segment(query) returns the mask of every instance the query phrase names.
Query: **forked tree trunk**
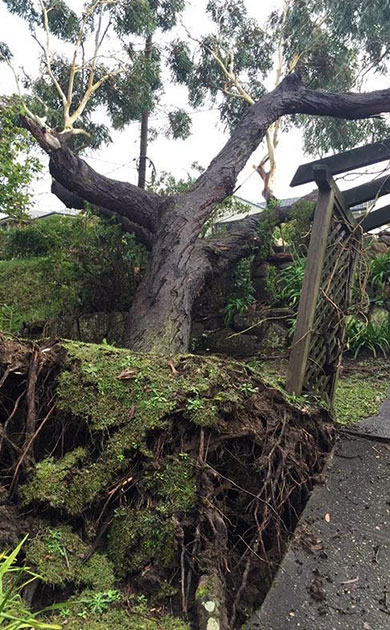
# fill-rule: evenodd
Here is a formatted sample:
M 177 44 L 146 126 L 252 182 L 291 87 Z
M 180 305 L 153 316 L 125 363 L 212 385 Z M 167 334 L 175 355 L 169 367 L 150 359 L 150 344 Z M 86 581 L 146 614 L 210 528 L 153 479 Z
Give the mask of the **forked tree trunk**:
M 151 258 L 129 314 L 126 344 L 129 348 L 158 353 L 184 352 L 188 350 L 192 306 L 208 276 L 221 274 L 233 262 L 243 256 L 255 233 L 256 221 L 250 217 L 242 221 L 238 230 L 224 239 L 200 240 L 199 236 L 203 226 L 217 205 L 233 192 L 237 177 L 251 155 L 263 139 L 269 126 L 283 115 L 296 113 L 322 115 L 351 119 L 365 118 L 390 111 L 390 89 L 362 94 L 340 94 L 317 92 L 305 88 L 297 76 L 289 75 L 271 92 L 250 107 L 224 147 L 188 192 L 165 199 L 127 183 L 115 181 L 99 174 L 64 145 L 64 136 L 43 127 L 39 120 L 24 119 L 24 123 L 50 157 L 50 170 L 56 182 L 54 192 L 67 203 L 80 208 L 86 200 L 101 214 L 118 216 L 124 228 L 134 232 L 141 241 L 151 249 Z

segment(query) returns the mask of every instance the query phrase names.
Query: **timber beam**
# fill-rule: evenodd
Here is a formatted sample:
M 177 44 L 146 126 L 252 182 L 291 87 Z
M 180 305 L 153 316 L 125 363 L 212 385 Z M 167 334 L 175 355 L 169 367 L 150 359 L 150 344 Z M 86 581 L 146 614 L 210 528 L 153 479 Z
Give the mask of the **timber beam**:
M 343 191 L 344 197 L 348 206 L 353 206 L 376 199 L 386 194 L 390 194 L 390 176 L 388 175 L 381 178 L 375 179 L 356 187 Z
M 382 225 L 390 224 L 390 204 L 366 215 L 363 219 L 358 220 L 364 233 L 369 231 L 384 226 Z
M 290 185 L 295 186 L 307 183 L 313 181 L 313 167 L 322 164 L 327 164 L 331 176 L 340 173 L 358 169 L 381 161 L 390 159 L 390 137 L 380 142 L 376 142 L 331 156 L 300 165 L 296 172 Z

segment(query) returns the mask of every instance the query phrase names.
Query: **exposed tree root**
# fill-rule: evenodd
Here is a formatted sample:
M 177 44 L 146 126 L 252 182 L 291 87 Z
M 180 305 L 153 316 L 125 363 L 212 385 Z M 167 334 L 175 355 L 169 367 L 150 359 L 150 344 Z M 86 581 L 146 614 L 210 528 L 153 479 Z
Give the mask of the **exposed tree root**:
M 36 518 L 42 519 L 42 507 L 54 526 L 71 525 L 85 543 L 85 550 L 80 556 L 85 566 L 103 553 L 113 560 L 122 592 L 131 592 L 129 607 L 135 592 L 153 600 L 153 611 L 173 611 L 188 618 L 200 630 L 226 630 L 240 628 L 249 610 L 261 604 L 289 537 L 331 447 L 334 429 L 325 411 L 303 409 L 290 404 L 280 391 L 268 387 L 241 364 L 197 357 L 158 358 L 124 355 L 124 351 L 74 343 L 75 351 L 59 343 L 35 346 L 2 338 L 0 349 L 1 484 L 7 488 L 15 506 L 29 506 Z M 125 394 L 115 421 L 93 416 L 93 406 L 107 404 L 107 419 L 118 401 L 118 392 Z M 66 395 L 63 388 L 67 379 L 81 390 Z M 83 394 L 89 406 L 82 407 L 80 399 Z M 47 594 L 35 594 L 44 604 Z M 65 558 L 72 557 L 64 542 Z M 63 558 L 65 574 L 70 565 Z

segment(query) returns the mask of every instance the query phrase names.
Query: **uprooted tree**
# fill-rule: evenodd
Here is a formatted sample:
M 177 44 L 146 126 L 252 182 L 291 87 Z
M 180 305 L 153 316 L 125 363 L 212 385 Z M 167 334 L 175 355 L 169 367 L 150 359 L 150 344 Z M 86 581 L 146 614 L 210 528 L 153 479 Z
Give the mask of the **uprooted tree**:
M 242 222 L 239 232 L 231 234 L 225 239 L 199 239 L 200 232 L 216 205 L 232 194 L 237 176 L 271 124 L 283 115 L 296 113 L 335 116 L 351 119 L 364 118 L 390 110 L 390 90 L 381 90 L 363 94 L 342 94 L 317 92 L 305 88 L 296 75 L 289 75 L 275 90 L 264 96 L 249 109 L 224 147 L 188 192 L 164 198 L 126 183 L 113 180 L 99 174 L 67 148 L 60 135 L 26 116 L 25 124 L 50 157 L 50 171 L 55 180 L 68 191 L 75 193 L 83 199 L 122 217 L 134 225 L 134 230 L 151 249 L 151 258 L 135 297 L 129 316 L 126 345 L 133 349 L 159 353 L 184 351 L 188 349 L 192 304 L 202 289 L 208 276 L 220 273 L 243 255 L 242 251 L 255 234 L 256 220 L 249 218 Z
M 110 78 L 107 72 L 100 76 L 97 62 L 79 63 L 78 59 L 87 18 L 82 23 L 66 82 L 67 91 L 62 87 L 54 71 L 48 41 L 43 46 L 46 69 L 63 103 L 64 112 L 63 127 L 59 132 L 25 105 L 22 117 L 23 123 L 50 158 L 50 171 L 54 179 L 53 192 L 68 205 L 81 208 L 88 202 L 98 213 L 118 217 L 125 229 L 133 232 L 151 251 L 150 260 L 129 313 L 126 340 L 128 348 L 156 353 L 177 352 L 188 350 L 192 305 L 209 277 L 221 274 L 246 253 L 256 231 L 256 220 L 250 217 L 241 222 L 237 231 L 224 238 L 201 239 L 200 234 L 205 223 L 211 216 L 216 206 L 233 192 L 238 175 L 271 126 L 284 116 L 299 114 L 352 120 L 365 119 L 390 111 L 390 89 L 365 93 L 335 93 L 313 90 L 306 87 L 298 74 L 292 73 L 286 76 L 274 90 L 264 94 L 246 110 L 224 147 L 188 191 L 167 197 L 148 192 L 131 184 L 114 180 L 99 174 L 68 147 L 69 140 L 83 131 L 75 125 L 78 112 L 83 112 L 93 94 Z M 92 3 L 95 12 L 103 7 L 110 12 L 128 3 L 114 1 Z M 39 3 L 47 38 L 49 33 L 50 3 Z M 86 75 L 80 94 L 74 94 L 74 80 L 82 72 Z M 102 27 L 100 17 L 97 22 L 98 34 Z M 114 68 L 110 73 L 120 74 L 120 68 Z

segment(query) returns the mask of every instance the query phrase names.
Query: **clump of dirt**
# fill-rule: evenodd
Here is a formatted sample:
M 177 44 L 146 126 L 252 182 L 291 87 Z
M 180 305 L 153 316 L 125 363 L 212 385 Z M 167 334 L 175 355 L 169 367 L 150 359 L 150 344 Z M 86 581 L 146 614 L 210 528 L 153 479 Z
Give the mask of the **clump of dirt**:
M 35 590 L 33 600 L 38 605 L 67 600 L 66 628 L 98 630 L 108 627 L 129 630 L 145 628 L 206 628 L 206 610 L 217 616 L 218 628 L 238 628 L 264 597 L 288 539 L 333 443 L 333 425 L 326 411 L 296 404 L 280 391 L 265 384 L 260 375 L 239 362 L 188 355 L 173 358 L 138 354 L 108 346 L 55 341 L 33 344 L 2 338 L 0 352 L 1 434 L 0 438 L 1 474 L 7 505 L 20 514 L 29 511 L 31 540 L 26 548 L 27 562 L 47 578 L 48 585 Z

